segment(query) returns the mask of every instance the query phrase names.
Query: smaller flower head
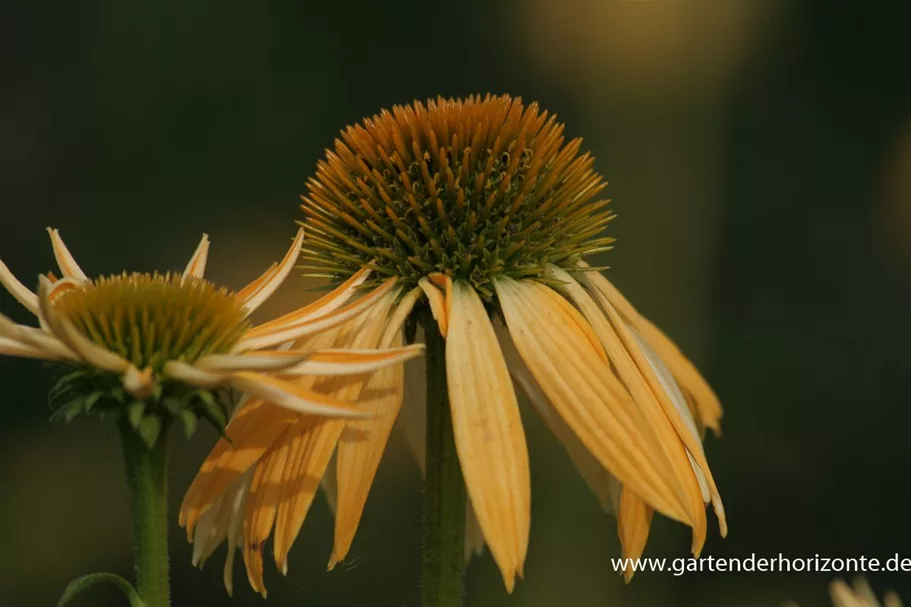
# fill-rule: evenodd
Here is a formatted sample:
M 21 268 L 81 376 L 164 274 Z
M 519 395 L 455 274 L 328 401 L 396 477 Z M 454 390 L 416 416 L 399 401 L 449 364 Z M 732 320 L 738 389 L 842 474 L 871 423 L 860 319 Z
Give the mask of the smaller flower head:
M 365 415 L 350 403 L 305 391 L 290 379 L 335 365 L 336 372 L 362 372 L 407 359 L 420 353 L 415 347 L 349 353 L 281 348 L 282 344 L 335 327 L 362 312 L 368 303 L 344 307 L 344 293 L 258 326 L 251 325 L 249 315 L 268 299 L 291 272 L 304 238 L 301 229 L 284 259 L 236 294 L 202 279 L 210 241 L 204 236 L 185 270 L 177 274 L 128 273 L 91 279 L 82 271 L 56 231 L 49 229 L 54 252 L 63 278 L 57 279 L 51 274 L 39 276 L 38 294 L 27 289 L 0 261 L 0 283 L 39 320 L 39 327 L 21 326 L 0 314 L 0 354 L 54 361 L 69 367 L 52 393 L 52 399 L 65 402 L 57 414 L 68 421 L 80 414 L 98 410 L 134 427 L 151 447 L 156 441 L 164 425 L 177 420 L 191 435 L 200 416 L 223 430 L 226 423 L 229 389 L 247 393 L 293 410 L 333 417 L 356 417 Z M 392 287 L 391 281 L 379 288 L 386 292 Z

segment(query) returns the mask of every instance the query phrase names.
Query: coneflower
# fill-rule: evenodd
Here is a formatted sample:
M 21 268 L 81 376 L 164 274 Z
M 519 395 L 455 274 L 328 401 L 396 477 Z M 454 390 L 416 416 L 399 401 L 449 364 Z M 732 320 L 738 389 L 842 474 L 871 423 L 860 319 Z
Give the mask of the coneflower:
M 231 404 L 231 391 L 254 397 L 260 407 L 330 418 L 364 417 L 370 414 L 347 402 L 301 388 L 299 376 L 363 373 L 401 362 L 420 353 L 420 346 L 376 351 L 303 350 L 279 348 L 281 344 L 325 332 L 363 313 L 393 289 L 393 278 L 353 304 L 345 301 L 353 295 L 352 283 L 309 306 L 259 326 L 252 326 L 247 317 L 268 299 L 293 269 L 304 237 L 301 229 L 284 259 L 236 294 L 202 279 L 210 243 L 205 235 L 183 273 L 171 274 L 124 273 L 90 280 L 65 246 L 57 230 L 48 229 L 62 278 L 40 275 L 37 295 L 25 286 L 0 261 L 0 283 L 39 320 L 39 328 L 21 325 L 0 314 L 0 354 L 45 360 L 60 364 L 63 373 L 52 393 L 52 401 L 62 404 L 54 415 L 68 421 L 83 413 L 98 413 L 114 421 L 120 429 L 133 509 L 133 528 L 138 590 L 119 578 L 116 584 L 146 607 L 160 607 L 169 604 L 166 511 L 166 434 L 177 423 L 191 436 L 199 419 L 206 419 L 223 432 Z M 112 581 L 116 576 L 103 574 L 77 580 L 67 590 L 60 604 L 96 581 Z
M 666 336 L 640 314 L 585 257 L 611 248 L 612 239 L 602 234 L 612 216 L 601 194 L 605 186 L 589 154 L 580 154 L 581 140 L 566 141 L 557 118 L 505 95 L 399 105 L 345 129 L 312 178 L 302 204 L 308 236 L 301 259 L 308 274 L 346 282 L 372 269 L 371 286 L 395 278 L 398 294 L 384 303 L 386 309 L 364 317 L 354 332 L 384 334 L 388 343 L 413 340 L 419 325 L 427 345 L 426 410 L 412 417 L 426 420 L 424 445 L 418 447 L 426 472 L 423 583 L 426 606 L 460 603 L 465 524 L 476 522 L 510 592 L 522 571 L 528 546 L 531 505 L 528 454 L 515 386 L 521 386 L 606 507 L 615 506 L 624 555 L 637 558 L 644 548 L 654 510 L 693 528 L 692 551 L 698 555 L 707 534 L 705 504 L 713 503 L 723 535 L 726 527 L 721 501 L 700 441 L 705 427 L 717 429 L 722 409 L 708 384 Z M 372 400 L 372 419 L 338 423 L 328 438 L 315 439 L 308 416 L 302 414 L 291 432 L 266 419 L 250 420 L 250 441 L 228 429 L 233 444 L 222 441 L 206 462 L 183 507 L 189 532 L 203 512 L 212 512 L 204 538 L 242 535 L 248 574 L 254 588 L 262 592 L 262 543 L 275 525 L 275 562 L 285 571 L 288 549 L 300 528 L 315 487 L 298 479 L 323 477 L 337 442 L 335 543 L 329 568 L 347 555 L 389 433 L 402 407 L 402 390 L 396 387 L 384 401 Z M 399 386 L 401 373 L 391 368 L 375 378 L 384 387 Z M 220 497 L 203 488 L 215 469 L 219 479 Z

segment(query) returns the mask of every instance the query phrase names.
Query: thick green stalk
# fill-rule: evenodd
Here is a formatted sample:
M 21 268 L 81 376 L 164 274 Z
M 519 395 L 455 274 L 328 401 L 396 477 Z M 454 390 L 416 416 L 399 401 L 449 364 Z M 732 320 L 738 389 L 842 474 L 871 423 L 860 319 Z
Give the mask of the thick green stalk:
M 445 340 L 440 334 L 435 321 L 425 322 L 427 379 L 426 475 L 424 497 L 422 572 L 422 591 L 423 607 L 459 607 L 462 603 L 462 583 L 464 564 L 464 541 L 466 514 L 466 491 L 455 446 L 447 389 L 445 350 Z
M 151 450 L 134 429 L 126 425 L 121 429 L 121 435 L 128 487 L 131 503 L 133 548 L 137 590 L 146 607 L 170 607 L 169 580 L 167 509 L 167 464 L 166 429 L 162 430 Z

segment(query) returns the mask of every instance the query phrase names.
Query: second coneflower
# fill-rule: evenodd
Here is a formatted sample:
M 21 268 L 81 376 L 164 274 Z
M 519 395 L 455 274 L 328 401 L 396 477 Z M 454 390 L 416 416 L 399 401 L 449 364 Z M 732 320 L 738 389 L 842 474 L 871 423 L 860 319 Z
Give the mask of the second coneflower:
M 700 441 L 705 427 L 717 429 L 722 410 L 710 387 L 667 337 L 639 313 L 600 272 L 584 263 L 585 256 L 610 248 L 611 239 L 602 234 L 611 216 L 600 196 L 605 184 L 578 140 L 564 142 L 563 127 L 553 116 L 504 95 L 401 105 L 345 129 L 309 183 L 303 206 L 308 234 L 302 258 L 310 275 L 357 282 L 370 267 L 374 282 L 395 277 L 398 291 L 346 330 L 365 347 L 382 347 L 413 339 L 412 324 L 422 327 L 427 354 L 426 409 L 406 415 L 427 421 L 420 448 L 426 480 L 423 586 L 425 606 L 459 604 L 466 521 L 478 527 L 510 591 L 523 569 L 528 545 L 531 506 L 528 453 L 514 384 L 523 389 L 604 505 L 615 509 L 624 556 L 641 555 L 655 510 L 693 528 L 692 551 L 699 554 L 707 533 L 706 503 L 713 504 L 723 535 L 727 529 L 721 501 Z M 402 407 L 401 370 L 390 368 L 357 387 L 329 385 L 327 391 L 356 390 L 375 416 L 367 421 L 314 421 L 303 415 L 293 421 L 253 419 L 256 413 L 243 409 L 228 431 L 234 442 L 218 444 L 187 496 L 182 520 L 204 545 L 197 557 L 205 558 L 224 537 L 242 538 L 250 582 L 262 592 L 262 543 L 275 525 L 274 559 L 282 570 L 319 478 L 326 472 L 337 443 L 335 544 L 329 566 L 347 555 L 390 430 Z M 219 493 L 211 490 L 212 471 L 217 471 Z

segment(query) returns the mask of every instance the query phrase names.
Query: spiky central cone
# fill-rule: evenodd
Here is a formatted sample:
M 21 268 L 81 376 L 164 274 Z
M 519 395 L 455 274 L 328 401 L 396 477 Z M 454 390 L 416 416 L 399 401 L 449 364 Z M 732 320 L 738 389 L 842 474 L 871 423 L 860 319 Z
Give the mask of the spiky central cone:
M 521 278 L 541 276 L 547 263 L 568 267 L 585 255 L 608 248 L 613 239 L 599 237 L 611 215 L 597 197 L 607 183 L 593 170 L 590 154 L 579 155 L 580 138 L 564 144 L 563 125 L 533 104 L 525 108 L 519 99 L 487 96 L 456 100 L 441 99 L 392 108 L 344 130 L 308 185 L 308 195 L 303 197 L 308 239 L 302 254 L 309 274 L 343 280 L 368 264 L 380 275 L 399 277 L 407 287 L 434 271 L 470 281 L 485 300 L 492 297 L 491 279 L 499 275 Z
M 173 275 L 125 274 L 100 278 L 83 286 L 67 290 L 53 302 L 54 308 L 92 341 L 129 360 L 139 369 L 150 368 L 158 372 L 168 360 L 178 360 L 190 363 L 208 354 L 225 353 L 235 344 L 247 327 L 244 310 L 232 294 L 204 280 Z

